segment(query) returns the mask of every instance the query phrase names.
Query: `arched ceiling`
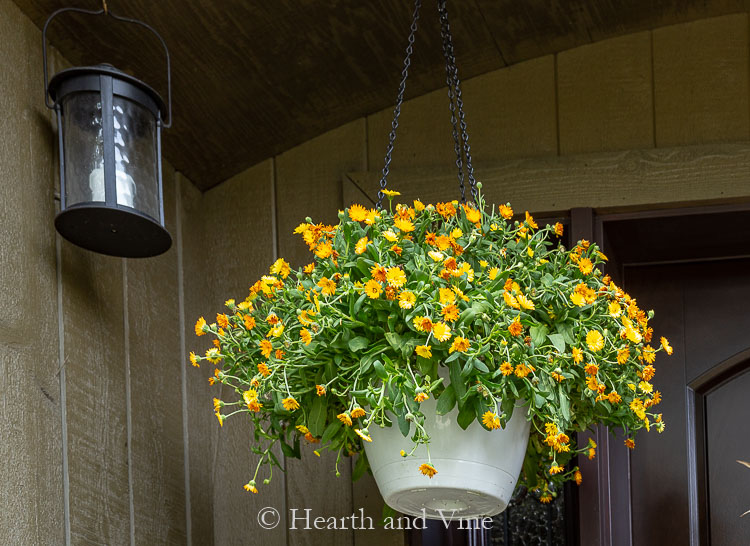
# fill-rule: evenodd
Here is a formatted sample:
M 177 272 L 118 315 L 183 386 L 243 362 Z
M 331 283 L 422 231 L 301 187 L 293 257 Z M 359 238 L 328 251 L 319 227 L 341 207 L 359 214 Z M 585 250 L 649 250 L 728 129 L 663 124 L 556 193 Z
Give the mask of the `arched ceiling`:
M 113 13 L 146 21 L 162 34 L 172 53 L 173 127 L 164 133 L 164 156 L 202 190 L 208 189 L 254 164 L 345 123 L 394 104 L 413 7 L 413 0 L 108 0 L 108 7 Z M 522 61 L 623 34 L 720 15 L 748 11 L 747 0 L 447 0 L 460 75 L 464 79 Z M 54 21 L 48 33 L 49 40 L 74 65 L 108 62 L 144 80 L 166 95 L 164 63 L 158 42 L 136 26 L 115 22 L 111 18 L 64 14 Z M 407 87 L 407 97 L 417 96 L 444 86 L 445 77 L 435 0 L 424 0 L 411 73 Z M 50 12 L 70 4 L 89 9 L 102 8 L 99 0 L 14 0 L 40 29 Z

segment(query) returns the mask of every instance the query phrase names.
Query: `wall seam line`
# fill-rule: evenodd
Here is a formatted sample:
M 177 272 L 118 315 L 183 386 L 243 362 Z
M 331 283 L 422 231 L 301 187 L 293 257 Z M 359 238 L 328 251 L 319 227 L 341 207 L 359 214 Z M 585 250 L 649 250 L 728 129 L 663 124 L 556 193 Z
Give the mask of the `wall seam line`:
M 58 349 L 60 393 L 62 461 L 64 529 L 65 545 L 71 546 L 70 507 L 70 489 L 68 459 L 67 411 L 65 357 L 63 288 L 62 277 L 62 245 L 60 236 L 55 233 L 56 261 L 57 303 L 58 317 Z
M 553 57 L 553 67 L 554 89 L 555 124 L 556 134 L 556 146 L 557 156 L 561 156 L 561 141 L 560 118 L 559 93 L 558 61 L 558 55 L 556 52 Z
M 182 203 L 181 180 L 178 182 L 179 173 L 175 173 L 176 197 L 175 201 L 176 215 L 176 233 L 177 271 L 179 328 L 181 367 L 181 378 L 183 445 L 184 471 L 185 521 L 185 527 L 187 546 L 192 546 L 191 498 L 190 489 L 189 433 L 187 399 L 187 370 L 185 364 L 187 360 L 186 349 L 185 322 L 184 274 L 183 263 L 183 243 L 181 207 Z
M 129 519 L 130 535 L 130 542 L 131 546 L 135 546 L 135 526 L 134 503 L 133 480 L 132 433 L 132 414 L 131 391 L 130 366 L 130 350 L 129 337 L 130 333 L 129 324 L 128 299 L 128 285 L 127 262 L 127 258 L 122 258 L 123 307 L 123 322 L 124 344 L 125 368 L 125 377 L 127 450 L 128 482 Z

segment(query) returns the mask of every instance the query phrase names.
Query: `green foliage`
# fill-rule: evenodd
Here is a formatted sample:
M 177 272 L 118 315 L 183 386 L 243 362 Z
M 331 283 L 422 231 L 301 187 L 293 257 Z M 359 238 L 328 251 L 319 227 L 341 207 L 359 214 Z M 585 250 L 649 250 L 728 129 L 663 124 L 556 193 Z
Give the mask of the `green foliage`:
M 205 360 L 217 365 L 213 380 L 233 388 L 237 395 L 233 401 L 213 401 L 220 421 L 238 412 L 249 416 L 254 424 L 254 451 L 261 456 L 252 486 L 262 465 L 276 465 L 272 447 L 278 441 L 285 456 L 300 456 L 300 438 L 314 448 L 334 450 L 340 458 L 360 453 L 354 470 L 358 477 L 368 468 L 363 449 L 371 426 L 397 426 L 416 446 L 429 443 L 420 403 L 431 396 L 437 398 L 437 413 L 458 412 L 457 421 L 464 429 L 478 419 L 487 430 L 503 426 L 518 405 L 525 405 L 533 429 L 522 476 L 528 485 L 548 492 L 549 483 L 580 477 L 568 464 L 574 454 L 594 455 L 595 445 L 575 446 L 574 433 L 599 423 L 626 430 L 630 437 L 642 428 L 665 429 L 660 416 L 652 412 L 660 397 L 650 383 L 656 351 L 672 351 L 664 338 L 661 347 L 651 348 L 650 316 L 596 267 L 607 258 L 588 241 L 580 241 L 569 251 L 558 242 L 562 225 L 538 227 L 530 215 L 514 222 L 509 204 L 488 211 L 481 198 L 477 208 L 451 203 L 389 207 L 388 213 L 355 205 L 340 213 L 338 227 L 307 222 L 296 228 L 315 255 L 313 263 L 295 272 L 280 258 L 252 288 L 244 301 L 227 300 L 228 312 L 217 315 L 215 324 L 199 320 L 195 333 L 215 335 L 218 344 L 203 356 L 190 355 L 195 366 Z

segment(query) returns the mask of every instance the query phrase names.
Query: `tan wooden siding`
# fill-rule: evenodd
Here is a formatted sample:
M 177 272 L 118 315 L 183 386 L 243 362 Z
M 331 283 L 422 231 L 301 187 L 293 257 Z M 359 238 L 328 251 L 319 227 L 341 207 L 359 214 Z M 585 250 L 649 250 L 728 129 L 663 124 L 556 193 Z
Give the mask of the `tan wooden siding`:
M 0 456 L 6 463 L 0 490 L 0 544 L 64 544 L 66 527 L 72 543 L 244 544 L 256 540 L 270 545 L 305 544 L 404 545 L 403 533 L 375 531 L 288 532 L 286 519 L 273 531 L 260 530 L 254 518 L 261 507 L 273 506 L 286 516 L 288 507 L 312 508 L 324 516 L 350 515 L 362 507 L 377 523 L 383 503 L 370 477 L 351 485 L 347 466 L 338 480 L 332 476 L 330 457 L 286 461 L 290 469 L 254 496 L 241 488 L 253 471 L 249 423 L 238 415 L 220 428 L 211 410 L 211 398 L 234 395 L 209 385 L 210 364 L 197 369 L 187 363 L 187 353 L 205 351 L 208 341 L 193 334 L 194 319 L 202 315 L 211 322 L 227 297 L 241 298 L 278 255 L 297 265 L 309 262 L 309 252 L 290 231 L 307 216 L 321 222 L 335 222 L 337 210 L 354 201 L 366 203 L 377 190 L 392 108 L 357 120 L 261 163 L 202 195 L 186 178 L 165 167 L 165 211 L 175 247 L 162 257 L 141 261 L 110 258 L 82 251 L 54 235 L 56 166 L 53 120 L 40 101 L 40 33 L 9 0 L 0 0 L 0 110 L 10 114 L 0 116 L 0 178 L 3 182 L 0 252 L 0 390 L 4 397 L 0 409 Z M 603 209 L 681 205 L 750 199 L 750 105 L 748 101 L 748 17 L 740 14 L 629 35 L 519 64 L 463 82 L 464 99 L 477 175 L 491 201 L 511 201 L 517 209 L 549 212 L 584 206 Z M 445 90 L 408 101 L 403 108 L 390 182 L 407 197 L 417 195 L 433 201 L 458 197 Z

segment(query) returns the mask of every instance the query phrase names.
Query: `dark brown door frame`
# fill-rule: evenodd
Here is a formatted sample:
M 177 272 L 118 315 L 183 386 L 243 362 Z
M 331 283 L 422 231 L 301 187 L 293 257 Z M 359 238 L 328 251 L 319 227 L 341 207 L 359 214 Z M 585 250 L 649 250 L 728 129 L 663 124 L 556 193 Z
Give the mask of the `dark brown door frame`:
M 632 546 L 632 526 L 630 476 L 630 455 L 620 440 L 614 439 L 606 427 L 598 426 L 595 430 L 579 435 L 579 443 L 590 437 L 598 444 L 596 460 L 581 459 L 578 464 L 585 478 L 578 491 L 578 530 L 581 546 Z M 721 253 L 704 255 L 687 253 L 680 257 L 681 249 L 663 261 L 652 255 L 631 261 L 627 258 L 620 260 L 615 249 L 609 247 L 605 238 L 605 223 L 619 221 L 675 218 L 717 214 L 745 213 L 750 210 L 749 203 L 596 214 L 593 208 L 571 208 L 570 229 L 572 241 L 585 239 L 596 242 L 610 258 L 608 273 L 621 284 L 625 265 L 651 263 L 674 263 L 721 259 Z M 705 438 L 703 438 L 706 394 L 737 373 L 750 356 L 749 350 L 732 357 L 686 386 L 689 413 L 687 450 L 694 455 L 689 462 L 690 512 L 691 516 L 690 546 L 707 545 L 708 527 L 698 522 L 706 522 L 705 503 L 707 488 L 705 481 Z M 735 249 L 730 257 L 750 256 L 749 246 Z

